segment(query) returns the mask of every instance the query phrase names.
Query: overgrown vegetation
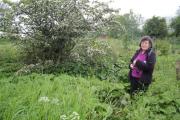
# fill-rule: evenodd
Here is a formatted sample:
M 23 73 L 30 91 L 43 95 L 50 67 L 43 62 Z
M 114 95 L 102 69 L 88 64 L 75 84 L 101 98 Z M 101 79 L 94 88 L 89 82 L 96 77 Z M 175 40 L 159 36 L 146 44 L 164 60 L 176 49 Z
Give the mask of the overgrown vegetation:
M 151 19 L 149 19 L 146 21 L 144 26 L 143 27 L 143 31 L 145 35 L 150 35 L 152 37 L 159 38 L 163 38 L 167 36 L 168 32 L 166 20 L 167 19 L 163 18 L 153 16 Z
M 106 18 L 104 16 L 111 13 L 112 9 L 109 9 L 107 5 L 96 2 L 91 2 L 84 0 L 68 0 L 64 1 L 44 0 L 31 0 L 27 3 L 22 1 L 18 5 L 16 14 L 19 19 L 18 25 L 19 31 L 25 35 L 25 38 L 21 38 L 22 40 L 22 47 L 27 56 L 26 57 L 26 61 L 30 63 L 36 63 L 40 61 L 44 62 L 46 60 L 51 60 L 56 63 L 60 63 L 65 60 L 69 57 L 71 51 L 76 44 L 75 40 L 86 35 L 90 32 L 96 31 L 109 22 L 110 17 Z M 23 26 L 25 27 L 23 30 Z
M 180 90 L 180 85 L 179 81 L 176 81 L 175 68 L 175 61 L 180 58 L 178 54 L 173 55 L 167 54 L 165 57 L 164 55 L 158 56 L 158 58 L 154 75 L 153 83 L 150 87 L 147 93 L 138 93 L 132 100 L 127 91 L 129 85 L 127 79 L 127 74 L 126 67 L 121 67 L 121 70 L 126 70 L 117 74 L 125 77 L 119 77 L 118 82 L 106 81 L 101 81 L 95 77 L 88 77 L 72 76 L 62 73 L 51 74 L 33 73 L 31 71 L 26 75 L 19 75 L 15 73 L 24 66 L 20 59 L 19 50 L 16 45 L 9 41 L 1 39 L 0 53 L 2 57 L 0 59 L 1 63 L 0 76 L 0 93 L 1 91 L 0 100 L 0 115 L 1 119 L 58 119 L 62 120 L 66 119 L 71 120 L 73 119 L 78 120 L 85 120 L 83 119 L 91 120 L 100 120 L 104 119 L 109 120 L 122 120 L 126 119 L 129 120 L 134 119 L 140 120 L 145 118 L 150 119 L 170 119 L 175 120 L 179 118 L 180 98 L 179 94 Z M 90 43 L 96 50 L 101 45 L 101 41 L 97 41 L 94 43 Z M 77 70 L 82 73 L 86 67 L 86 65 L 82 66 L 82 69 L 78 68 L 77 62 L 72 68 L 76 68 L 77 65 Z M 119 55 L 117 59 L 126 61 L 128 58 Z M 111 73 L 107 79 L 111 80 L 111 76 L 115 76 L 115 73 Z M 107 59 L 101 59 L 97 57 L 92 58 L 98 58 L 96 63 Z M 77 52 L 81 47 L 78 46 L 73 52 Z M 123 50 L 123 46 L 120 47 L 116 46 L 116 49 Z M 125 54 L 131 56 L 134 52 L 130 52 Z M 69 69 L 66 73 L 74 72 Z M 110 45 L 115 47 L 116 44 L 111 43 Z M 133 51 L 137 48 L 129 47 Z M 121 51 L 118 55 L 125 52 Z M 81 57 L 84 59 L 88 56 Z M 83 53 L 87 51 L 80 51 Z M 89 57 L 86 61 L 90 60 Z M 91 73 L 88 70 L 87 73 Z
M 154 39 L 155 50 L 157 57 L 157 61 L 154 72 L 153 81 L 149 89 L 146 93 L 140 92 L 135 95 L 131 98 L 129 94 L 128 67 L 130 58 L 139 47 L 139 40 L 139 36 L 144 33 L 138 28 L 141 18 L 132 12 L 122 15 L 118 15 L 115 10 L 111 10 L 106 4 L 97 2 L 90 4 L 88 0 L 63 0 L 59 1 L 49 0 L 22 0 L 18 3 L 14 3 L 4 0 L 2 4 L 6 3 L 11 9 L 1 7 L 0 13 L 6 14 L 0 23 L 3 27 L 6 18 L 8 22 L 8 27 L 1 28 L 7 33 L 2 34 L 0 40 L 0 119 L 4 120 L 8 120 L 12 119 L 17 120 L 25 119 L 32 120 L 46 119 L 69 120 L 142 120 L 146 119 L 165 120 L 177 120 L 180 116 L 180 81 L 176 81 L 175 62 L 180 59 L 180 49 L 178 29 L 178 19 L 173 20 L 171 26 L 174 30 L 168 36 L 166 29 L 166 21 L 162 18 L 154 17 L 146 22 L 145 26 L 147 34 L 159 39 Z M 14 21 L 16 17 L 20 21 Z M 158 23 L 153 28 L 153 24 Z

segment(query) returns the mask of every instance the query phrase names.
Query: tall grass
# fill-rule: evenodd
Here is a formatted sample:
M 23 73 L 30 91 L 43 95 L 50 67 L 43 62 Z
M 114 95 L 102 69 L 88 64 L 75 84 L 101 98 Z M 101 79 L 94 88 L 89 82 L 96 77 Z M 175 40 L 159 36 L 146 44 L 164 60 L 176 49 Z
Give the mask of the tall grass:
M 176 78 L 175 65 L 175 61 L 180 58 L 180 56 L 178 55 L 170 55 L 166 56 L 157 56 L 157 60 L 156 67 L 154 73 L 153 81 L 149 89 L 146 93 L 140 93 L 138 94 L 131 100 L 132 104 L 126 106 L 124 109 L 118 108 L 116 109 L 122 114 L 113 114 L 110 119 L 119 119 L 125 120 L 123 119 L 132 120 L 152 120 L 150 119 L 159 120 L 175 120 L 179 119 L 180 115 L 180 109 L 179 111 L 180 105 L 180 93 L 179 95 L 180 89 L 180 81 L 177 81 Z
M 102 103 L 100 103 L 95 93 L 100 90 L 106 88 L 115 89 L 113 88 L 119 89 L 123 89 L 123 85 L 119 84 L 111 83 L 111 84 L 106 81 L 100 81 L 94 78 L 89 79 L 85 79 L 80 77 L 72 77 L 64 74 L 56 76 L 54 75 L 47 75 L 45 74 L 43 75 L 35 73 L 27 76 L 15 77 L 11 77 L 4 79 L 0 79 L 0 94 L 1 92 L 0 99 L 1 103 L 0 104 L 0 113 L 1 119 L 14 119 L 18 120 L 23 119 L 35 120 L 44 119 L 51 119 L 49 120 L 59 119 L 63 115 L 69 116 L 74 112 L 78 113 L 78 114 L 82 120 L 87 119 L 88 114 L 92 114 L 91 111 L 98 105 L 102 104 L 105 108 L 109 106 Z
M 6 76 L 10 76 L 19 69 L 23 66 L 23 65 L 20 59 L 20 51 L 17 46 L 16 47 L 15 41 L 11 41 L 8 39 L 0 39 L 0 67 L 1 65 L 0 70 L 0 77 Z

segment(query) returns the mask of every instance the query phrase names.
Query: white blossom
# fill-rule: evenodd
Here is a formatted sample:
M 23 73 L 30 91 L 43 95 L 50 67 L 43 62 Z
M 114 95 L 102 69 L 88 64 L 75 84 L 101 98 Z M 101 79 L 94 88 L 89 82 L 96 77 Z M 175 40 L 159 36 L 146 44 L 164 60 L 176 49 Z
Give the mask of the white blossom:
M 54 97 L 51 101 L 52 105 L 53 104 L 59 105 L 59 99 L 55 98 Z
M 61 115 L 60 118 L 60 120 L 67 120 L 68 119 L 66 115 Z
M 44 97 L 40 97 L 38 101 L 41 102 L 49 102 L 50 101 L 48 97 L 46 96 L 42 96 Z

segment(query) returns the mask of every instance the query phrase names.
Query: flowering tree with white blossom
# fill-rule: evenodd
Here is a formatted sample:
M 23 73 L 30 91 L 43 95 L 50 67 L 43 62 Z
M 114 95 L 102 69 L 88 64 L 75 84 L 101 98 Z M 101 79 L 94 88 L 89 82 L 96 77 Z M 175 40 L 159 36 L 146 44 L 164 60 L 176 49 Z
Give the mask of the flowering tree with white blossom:
M 36 62 L 39 60 L 43 61 L 48 60 L 52 60 L 57 63 L 59 63 L 64 60 L 69 56 L 71 51 L 76 43 L 75 40 L 78 38 L 82 37 L 88 33 L 98 30 L 107 23 L 110 19 L 111 13 L 113 12 L 106 4 L 97 2 L 91 2 L 88 0 L 33 0 L 23 1 L 23 0 L 18 3 L 18 6 L 16 11 L 16 15 L 20 21 L 18 23 L 19 29 L 24 36 L 21 44 L 28 58 L 29 62 Z

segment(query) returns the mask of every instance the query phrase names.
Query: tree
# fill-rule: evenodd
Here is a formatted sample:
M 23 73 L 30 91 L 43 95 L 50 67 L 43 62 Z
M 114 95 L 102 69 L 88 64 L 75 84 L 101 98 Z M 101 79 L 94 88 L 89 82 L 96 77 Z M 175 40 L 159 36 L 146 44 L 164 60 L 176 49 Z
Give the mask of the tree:
M 3 2 L 0 2 L 0 30 L 4 32 L 10 32 L 12 26 L 12 22 L 13 16 L 12 18 L 11 12 L 12 12 L 9 5 Z
M 124 37 L 125 34 L 126 36 L 127 34 L 128 38 L 134 39 L 134 37 L 136 37 L 140 35 L 140 29 L 138 28 L 140 24 L 142 19 L 141 16 L 134 14 L 133 11 L 130 11 L 130 12 L 123 15 L 116 15 L 114 16 L 114 20 L 112 21 L 110 25 L 112 25 L 109 28 L 109 35 L 112 37 L 117 38 Z
M 12 37 L 16 34 L 18 34 L 18 32 L 15 22 L 16 17 L 15 19 L 14 9 L 16 5 L 17 4 L 15 4 L 9 0 L 4 0 L 0 2 L 0 31 L 5 32 L 8 37 Z
M 180 36 L 180 7 L 177 11 L 177 16 L 176 17 L 172 19 L 171 26 L 174 30 L 174 35 L 176 36 Z
M 20 22 L 18 24 L 22 34 L 26 36 L 24 40 L 22 45 L 28 57 L 28 60 L 32 60 L 29 62 L 36 62 L 39 60 L 52 60 L 58 63 L 66 59 L 69 55 L 75 44 L 75 40 L 80 37 L 82 37 L 91 31 L 95 31 L 105 24 L 109 19 L 106 17 L 104 17 L 106 14 L 111 12 L 107 5 L 97 2 L 91 3 L 87 0 L 37 0 L 26 0 L 25 2 L 21 1 L 18 6 L 16 15 L 17 15 Z
M 174 18 L 171 23 L 171 27 L 175 30 L 174 31 L 175 36 L 180 36 L 180 16 L 178 16 Z
M 152 37 L 161 38 L 166 37 L 167 35 L 167 27 L 166 20 L 163 18 L 153 16 L 151 19 L 149 19 L 146 21 L 144 27 L 143 25 L 143 30 L 144 34 L 149 35 Z

